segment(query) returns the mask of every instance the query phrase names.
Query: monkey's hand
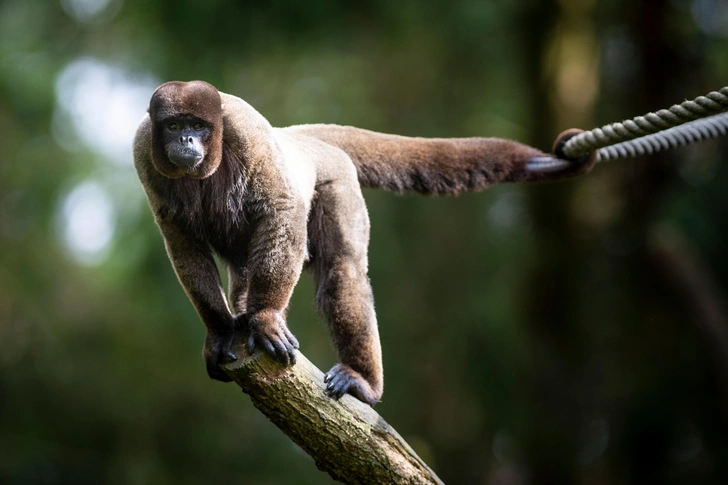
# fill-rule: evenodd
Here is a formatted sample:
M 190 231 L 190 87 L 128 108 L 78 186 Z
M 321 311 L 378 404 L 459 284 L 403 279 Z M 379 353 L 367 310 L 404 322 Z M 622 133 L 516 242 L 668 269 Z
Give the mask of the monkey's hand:
M 248 317 L 250 336 L 248 340 L 248 349 L 251 354 L 259 347 L 277 361 L 287 366 L 295 364 L 296 360 L 296 349 L 300 348 L 297 340 L 287 327 L 284 319 L 280 311 L 270 309 L 258 312 L 253 314 Z
M 220 368 L 220 364 L 232 361 L 237 360 L 236 355 L 232 352 L 231 347 L 234 335 L 234 331 L 231 327 L 230 331 L 212 330 L 208 329 L 207 337 L 206 337 L 203 350 L 203 356 L 206 363 L 206 367 L 209 377 L 216 380 L 224 382 L 229 382 L 233 380 L 224 372 Z

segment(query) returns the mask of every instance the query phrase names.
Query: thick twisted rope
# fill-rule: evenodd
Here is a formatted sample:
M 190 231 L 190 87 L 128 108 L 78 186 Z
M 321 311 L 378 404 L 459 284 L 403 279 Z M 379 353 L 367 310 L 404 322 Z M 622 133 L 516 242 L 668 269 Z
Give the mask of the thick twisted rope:
M 727 134 L 728 128 L 728 85 L 719 90 L 662 110 L 619 123 L 615 123 L 581 133 L 567 141 L 563 148 L 563 153 L 570 158 L 577 158 L 594 150 L 598 150 L 599 160 L 605 160 L 643 155 Z

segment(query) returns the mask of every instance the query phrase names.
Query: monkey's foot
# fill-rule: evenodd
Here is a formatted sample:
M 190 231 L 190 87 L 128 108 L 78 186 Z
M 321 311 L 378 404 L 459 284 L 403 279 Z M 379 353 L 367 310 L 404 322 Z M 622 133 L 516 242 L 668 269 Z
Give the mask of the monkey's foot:
M 296 349 L 300 348 L 297 340 L 287 327 L 285 321 L 282 317 L 279 312 L 272 310 L 264 310 L 253 315 L 248 318 L 250 334 L 248 341 L 248 349 L 251 354 L 259 347 L 263 349 L 267 354 L 275 360 L 287 366 L 295 364 L 296 360 Z
M 212 331 L 208 331 L 203 350 L 203 356 L 206 363 L 206 367 L 209 377 L 216 380 L 224 382 L 233 381 L 225 372 L 220 369 L 220 364 L 238 359 L 231 349 L 234 333 L 232 330 L 226 332 Z
M 337 400 L 347 392 L 361 401 L 373 406 L 378 402 L 381 397 L 381 391 L 375 392 L 367 380 L 346 364 L 339 363 L 330 369 L 326 374 L 323 381 L 327 384 L 326 391 L 328 395 Z

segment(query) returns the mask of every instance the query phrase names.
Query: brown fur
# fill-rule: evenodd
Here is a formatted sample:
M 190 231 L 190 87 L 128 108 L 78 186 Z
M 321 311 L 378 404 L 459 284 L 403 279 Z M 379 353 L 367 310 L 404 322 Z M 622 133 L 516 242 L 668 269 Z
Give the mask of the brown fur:
M 165 241 L 170 258 L 181 283 L 209 331 L 203 351 L 209 375 L 218 380 L 230 380 L 217 366 L 231 358 L 230 345 L 236 324 L 246 324 L 250 330 L 249 349 L 262 349 L 286 365 L 294 362 L 298 344 L 284 322 L 288 303 L 305 261 L 312 266 L 316 284 L 316 302 L 326 316 L 340 361 L 326 375 L 329 393 L 336 398 L 347 392 L 374 406 L 383 392 L 383 374 L 379 338 L 367 268 L 369 221 L 360 185 L 403 191 L 412 190 L 428 194 L 455 194 L 467 190 L 479 190 L 498 183 L 564 179 L 591 170 L 595 154 L 573 161 L 560 160 L 517 142 L 492 138 L 433 139 L 411 138 L 334 125 L 307 125 L 273 129 L 264 118 L 242 100 L 219 92 L 205 82 L 172 83 L 158 87 L 150 104 L 150 116 L 141 122 L 134 144 L 135 165 Z M 185 173 L 167 159 L 157 124 L 168 117 L 185 114 L 209 121 L 214 128 L 205 142 L 205 156 L 199 167 Z M 213 250 L 229 265 L 230 295 L 226 301 L 212 255 Z M 549 171 L 536 168 L 544 161 L 553 166 Z

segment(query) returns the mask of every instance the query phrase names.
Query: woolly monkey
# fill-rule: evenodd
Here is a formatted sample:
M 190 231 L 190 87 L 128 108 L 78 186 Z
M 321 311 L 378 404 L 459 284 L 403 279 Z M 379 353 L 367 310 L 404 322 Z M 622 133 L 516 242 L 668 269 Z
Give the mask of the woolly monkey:
M 320 124 L 273 128 L 263 116 L 239 98 L 221 93 L 209 83 L 197 81 L 164 83 L 152 95 L 148 113 L 138 129 L 134 143 L 134 162 L 177 276 L 208 330 L 203 352 L 209 377 L 222 381 L 230 380 L 218 365 L 236 358 L 230 347 L 236 327 L 245 325 L 249 331 L 248 350 L 261 349 L 286 366 L 295 363 L 298 342 L 286 325 L 286 311 L 294 287 L 304 266 L 312 266 L 316 288 L 316 303 L 326 317 L 340 361 L 326 374 L 327 392 L 336 399 L 347 392 L 372 406 L 380 400 L 384 386 L 379 337 L 367 269 L 369 219 L 360 187 L 381 187 L 389 190 L 452 195 L 465 191 L 477 191 L 498 183 L 558 180 L 589 172 L 595 162 L 596 153 L 568 161 L 559 149 L 575 130 L 560 135 L 554 156 L 510 140 L 491 138 L 426 139 L 382 134 L 352 127 Z M 224 295 L 213 252 L 226 263 L 229 275 L 229 297 Z

